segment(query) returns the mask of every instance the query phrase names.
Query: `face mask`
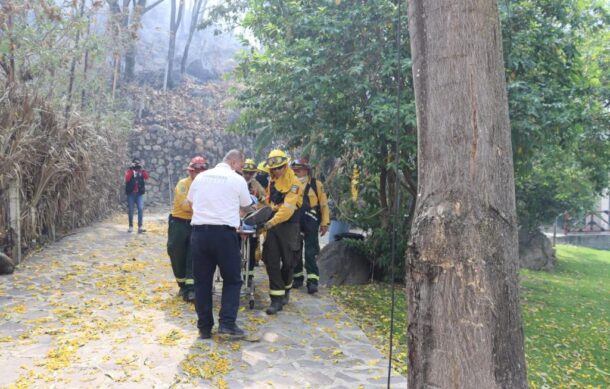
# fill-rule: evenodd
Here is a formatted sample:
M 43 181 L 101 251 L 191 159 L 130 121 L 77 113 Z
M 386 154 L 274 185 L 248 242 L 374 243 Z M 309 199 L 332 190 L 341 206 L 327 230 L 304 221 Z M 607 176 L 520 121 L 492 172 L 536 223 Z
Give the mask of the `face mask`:
M 308 178 L 308 176 L 304 176 L 302 177 L 298 177 L 299 181 L 304 184 L 307 182 Z

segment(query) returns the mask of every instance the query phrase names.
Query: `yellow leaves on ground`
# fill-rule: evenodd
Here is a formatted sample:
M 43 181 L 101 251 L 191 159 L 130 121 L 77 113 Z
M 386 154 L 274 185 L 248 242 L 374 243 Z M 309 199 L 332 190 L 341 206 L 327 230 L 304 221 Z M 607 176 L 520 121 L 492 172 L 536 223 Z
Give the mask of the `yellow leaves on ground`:
M 79 347 L 79 339 L 62 339 L 56 347 L 50 350 L 47 354 L 44 366 L 50 371 L 63 369 L 69 366 L 70 364 L 78 359 L 77 354 Z
M 142 262 L 129 262 L 124 264 L 120 267 L 122 271 L 127 272 L 134 272 L 143 270 L 146 268 L 146 264 Z
M 157 343 L 167 346 L 175 346 L 179 340 L 183 339 L 185 336 L 183 332 L 178 329 L 172 329 L 167 333 L 161 336 L 157 339 Z
M 191 353 L 187 355 L 180 365 L 184 373 L 193 378 L 198 377 L 213 382 L 216 387 L 221 388 L 226 388 L 228 387 L 223 377 L 232 370 L 232 368 L 230 360 L 226 358 L 226 353 L 219 351 L 208 351 L 203 353 Z

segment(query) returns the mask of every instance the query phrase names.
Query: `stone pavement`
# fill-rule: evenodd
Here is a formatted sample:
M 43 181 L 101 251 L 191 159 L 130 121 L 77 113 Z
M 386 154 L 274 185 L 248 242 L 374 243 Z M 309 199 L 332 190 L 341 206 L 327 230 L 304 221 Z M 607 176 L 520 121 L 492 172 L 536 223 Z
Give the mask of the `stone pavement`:
M 243 298 L 238 323 L 255 335 L 248 341 L 229 341 L 216 335 L 210 340 L 198 340 L 193 306 L 183 302 L 176 295 L 177 290 L 165 250 L 166 234 L 165 215 L 146 215 L 147 234 L 127 234 L 124 215 L 81 229 L 27 258 L 12 276 L 0 276 L 0 387 L 33 388 L 45 387 L 184 388 L 380 388 L 386 386 L 387 359 L 374 348 L 364 334 L 341 310 L 324 290 L 312 297 L 302 290 L 293 292 L 291 303 L 277 316 L 267 316 L 263 310 L 268 304 L 266 275 L 260 266 L 255 276 L 256 302 L 254 310 L 247 309 L 247 298 Z M 392 378 L 392 388 L 406 388 L 406 378 L 396 374 Z

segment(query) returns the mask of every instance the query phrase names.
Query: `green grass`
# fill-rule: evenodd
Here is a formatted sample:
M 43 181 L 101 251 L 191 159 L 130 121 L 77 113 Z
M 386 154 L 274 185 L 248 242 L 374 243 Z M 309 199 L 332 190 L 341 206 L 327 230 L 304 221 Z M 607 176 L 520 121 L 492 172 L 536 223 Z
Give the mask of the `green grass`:
M 558 262 L 555 271 L 550 273 L 522 270 L 521 275 L 521 297 L 524 322 L 526 357 L 528 368 L 528 378 L 531 388 L 610 388 L 610 252 L 577 247 L 559 245 L 557 249 Z M 330 292 L 387 356 L 390 303 L 390 286 L 381 284 L 334 288 Z M 397 288 L 395 351 L 393 364 L 400 373 L 407 374 L 406 341 L 405 293 Z

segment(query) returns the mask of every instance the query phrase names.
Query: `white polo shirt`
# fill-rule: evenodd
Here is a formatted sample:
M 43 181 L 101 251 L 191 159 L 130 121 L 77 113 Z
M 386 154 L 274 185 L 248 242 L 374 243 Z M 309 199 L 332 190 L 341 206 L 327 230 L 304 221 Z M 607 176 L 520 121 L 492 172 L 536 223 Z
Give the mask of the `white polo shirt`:
M 240 224 L 240 217 L 239 213 L 240 207 L 245 207 L 252 204 L 252 200 L 245 179 L 230 168 L 229 164 L 223 163 L 219 163 L 213 168 L 198 174 L 191 184 L 187 197 L 192 204 L 193 214 L 191 225 L 225 225 L 237 228 Z

